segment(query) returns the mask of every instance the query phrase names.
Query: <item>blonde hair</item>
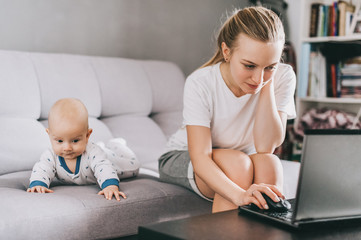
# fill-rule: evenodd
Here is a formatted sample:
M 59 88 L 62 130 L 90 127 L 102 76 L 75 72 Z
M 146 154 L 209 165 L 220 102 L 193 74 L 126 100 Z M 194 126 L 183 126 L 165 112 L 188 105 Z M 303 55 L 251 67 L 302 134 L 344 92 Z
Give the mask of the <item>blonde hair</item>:
M 264 42 L 274 42 L 280 40 L 285 42 L 285 35 L 283 25 L 279 17 L 273 11 L 263 7 L 255 6 L 257 7 L 249 7 L 236 11 L 224 24 L 220 30 L 217 40 L 217 50 L 213 57 L 200 68 L 213 65 L 219 62 L 224 62 L 222 51 L 222 41 L 231 49 L 231 53 L 234 48 L 237 47 L 237 42 L 238 36 L 242 33 L 246 34 L 250 38 Z

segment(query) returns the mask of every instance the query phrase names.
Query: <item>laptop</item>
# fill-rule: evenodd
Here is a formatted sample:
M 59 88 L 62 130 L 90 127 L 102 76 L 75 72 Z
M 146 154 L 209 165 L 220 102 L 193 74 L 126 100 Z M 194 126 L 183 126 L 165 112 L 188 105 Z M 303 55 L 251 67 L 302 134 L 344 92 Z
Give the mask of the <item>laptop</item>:
M 340 223 L 346 220 L 350 223 L 355 221 L 361 224 L 361 130 L 332 130 L 321 129 L 317 130 L 306 130 L 302 149 L 300 173 L 299 177 L 297 190 L 295 199 L 288 200 L 292 206 L 289 211 L 282 213 L 277 213 L 259 209 L 251 205 L 239 207 L 239 214 L 246 214 L 259 217 L 297 229 L 328 224 L 329 223 Z

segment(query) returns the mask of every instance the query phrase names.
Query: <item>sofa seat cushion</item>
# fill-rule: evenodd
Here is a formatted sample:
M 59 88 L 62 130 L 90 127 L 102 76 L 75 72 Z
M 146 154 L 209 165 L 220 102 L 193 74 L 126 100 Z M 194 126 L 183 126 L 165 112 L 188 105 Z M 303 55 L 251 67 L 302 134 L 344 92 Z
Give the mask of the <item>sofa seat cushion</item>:
M 157 222 L 203 214 L 211 212 L 211 204 L 184 188 L 160 182 L 156 178 L 142 174 L 136 178 L 120 181 L 120 188 L 127 195 L 127 199 L 123 199 L 119 202 L 114 199 L 110 201 L 97 194 L 100 189 L 97 185 L 78 186 L 72 185 L 64 186 L 55 181 L 51 185 L 54 193 L 43 194 L 26 192 L 31 171 L 21 171 L 0 176 L 0 198 L 2 202 L 0 224 L 0 232 L 6 236 L 0 236 L 5 239 L 11 239 L 15 236 L 19 239 L 84 239 L 111 238 L 135 234 L 137 233 L 137 226 Z

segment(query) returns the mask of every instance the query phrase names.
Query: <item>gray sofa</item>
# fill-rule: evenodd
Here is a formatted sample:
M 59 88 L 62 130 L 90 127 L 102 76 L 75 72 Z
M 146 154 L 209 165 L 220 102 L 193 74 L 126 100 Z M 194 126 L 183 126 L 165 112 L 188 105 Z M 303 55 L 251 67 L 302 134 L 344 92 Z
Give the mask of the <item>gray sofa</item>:
M 0 51 L 0 239 L 108 239 L 136 234 L 139 225 L 209 213 L 211 209 L 211 204 L 184 188 L 158 181 L 157 159 L 163 152 L 168 137 L 179 127 L 182 117 L 182 97 L 185 78 L 179 67 L 170 62 L 137 60 L 117 58 L 85 56 L 64 54 L 36 53 L 9 51 Z M 43 151 L 50 146 L 45 129 L 47 125 L 47 115 L 51 105 L 58 99 L 65 97 L 75 97 L 81 99 L 88 109 L 90 126 L 93 130 L 90 140 L 94 142 L 105 141 L 115 137 L 123 137 L 142 163 L 139 176 L 121 181 L 120 187 L 129 197 L 118 202 L 105 200 L 103 196 L 96 195 L 100 188 L 96 185 L 79 186 L 71 185 L 62 185 L 55 181 L 51 186 L 55 193 L 48 194 L 27 193 L 31 169 Z M 282 160 L 284 168 L 285 182 L 285 195 L 292 198 L 295 194 L 299 164 Z

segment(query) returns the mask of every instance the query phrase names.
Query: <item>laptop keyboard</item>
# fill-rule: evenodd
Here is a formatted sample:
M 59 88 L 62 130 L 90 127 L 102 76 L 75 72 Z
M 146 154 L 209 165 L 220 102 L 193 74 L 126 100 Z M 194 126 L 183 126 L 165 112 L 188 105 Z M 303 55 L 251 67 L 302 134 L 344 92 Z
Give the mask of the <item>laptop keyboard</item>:
M 294 211 L 295 205 L 295 199 L 291 199 L 287 200 L 289 201 L 291 205 L 291 209 L 286 212 L 272 212 L 258 209 L 258 207 L 253 207 L 255 208 L 249 207 L 254 211 L 256 211 L 265 215 L 269 216 L 273 218 L 282 219 L 280 220 L 291 222 L 292 220 L 292 216 Z
M 284 220 L 284 221 L 288 221 L 291 222 L 293 213 L 292 209 L 291 209 L 288 211 L 283 213 L 279 213 L 263 211 L 262 213 L 271 217 Z

